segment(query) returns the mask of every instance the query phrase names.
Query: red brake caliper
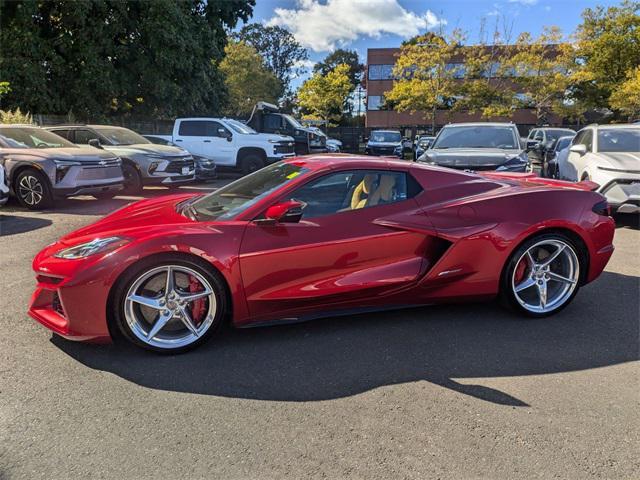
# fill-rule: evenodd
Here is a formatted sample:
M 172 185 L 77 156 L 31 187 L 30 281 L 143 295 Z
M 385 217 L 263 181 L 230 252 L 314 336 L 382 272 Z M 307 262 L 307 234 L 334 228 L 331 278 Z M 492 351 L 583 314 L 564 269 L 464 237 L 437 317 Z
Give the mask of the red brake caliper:
M 524 279 L 526 271 L 528 266 L 528 262 L 526 258 L 523 258 L 517 266 L 516 268 L 515 275 L 515 283 L 518 284 Z
M 198 325 L 202 322 L 205 312 L 205 298 L 200 298 L 191 302 L 191 315 L 194 322 Z M 190 275 L 189 278 L 189 291 L 192 293 L 196 293 L 202 290 L 201 286 L 199 282 L 194 276 Z

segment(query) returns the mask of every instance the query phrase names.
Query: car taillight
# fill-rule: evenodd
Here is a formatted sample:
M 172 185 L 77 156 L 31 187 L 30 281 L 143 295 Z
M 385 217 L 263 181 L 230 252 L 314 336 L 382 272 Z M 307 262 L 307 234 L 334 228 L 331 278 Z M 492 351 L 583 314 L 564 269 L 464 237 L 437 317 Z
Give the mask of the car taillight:
M 611 216 L 611 212 L 610 207 L 607 201 L 605 200 L 604 200 L 597 203 L 592 207 L 592 211 L 597 214 L 599 215 L 606 216 Z

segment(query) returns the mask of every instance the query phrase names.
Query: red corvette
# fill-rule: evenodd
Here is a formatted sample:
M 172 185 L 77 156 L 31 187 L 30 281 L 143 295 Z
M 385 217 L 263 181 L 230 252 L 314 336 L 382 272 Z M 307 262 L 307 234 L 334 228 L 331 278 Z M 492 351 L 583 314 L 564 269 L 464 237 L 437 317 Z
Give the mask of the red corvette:
M 161 352 L 178 352 L 195 346 L 210 338 L 227 318 L 237 327 L 299 320 L 358 311 L 500 297 L 521 314 L 541 318 L 561 310 L 574 298 L 580 286 L 597 278 L 613 253 L 614 224 L 603 196 L 592 191 L 590 182 L 572 184 L 523 174 L 469 173 L 397 160 L 348 156 L 315 156 L 275 163 L 207 195 L 176 195 L 136 202 L 51 244 L 36 256 L 33 265 L 39 283 L 30 303 L 29 315 L 58 334 L 71 340 L 107 341 L 119 333 L 138 346 Z

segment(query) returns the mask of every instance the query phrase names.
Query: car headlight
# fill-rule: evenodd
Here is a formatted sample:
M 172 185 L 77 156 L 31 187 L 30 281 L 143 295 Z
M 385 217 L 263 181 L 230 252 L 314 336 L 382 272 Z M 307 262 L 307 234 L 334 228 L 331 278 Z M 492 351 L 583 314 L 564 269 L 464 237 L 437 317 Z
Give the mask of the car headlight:
M 268 142 L 274 144 L 276 144 L 280 142 L 282 140 L 276 139 L 268 139 Z
M 518 155 L 507 157 L 506 161 L 495 170 L 497 171 L 525 171 L 527 166 L 529 162 L 528 158 L 526 154 Z
M 97 238 L 93 240 L 61 250 L 54 255 L 54 257 L 65 259 L 78 259 L 85 258 L 89 256 L 115 249 L 129 242 L 129 240 L 121 237 L 113 236 L 115 237 Z

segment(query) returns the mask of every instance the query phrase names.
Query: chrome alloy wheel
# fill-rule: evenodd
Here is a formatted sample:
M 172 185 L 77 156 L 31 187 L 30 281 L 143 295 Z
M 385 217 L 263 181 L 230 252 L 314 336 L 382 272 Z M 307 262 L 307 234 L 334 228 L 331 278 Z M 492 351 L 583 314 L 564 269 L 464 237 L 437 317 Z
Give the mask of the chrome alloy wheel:
M 554 239 L 544 239 L 528 248 L 518 260 L 512 276 L 511 283 L 515 298 L 524 309 L 534 313 L 547 313 L 557 309 L 569 300 L 578 284 L 580 272 L 579 260 L 572 246 L 562 240 Z
M 39 179 L 32 175 L 24 175 L 20 180 L 18 187 L 18 193 L 25 203 L 30 206 L 36 206 L 42 201 L 44 193 L 44 188 Z
M 143 272 L 131 285 L 124 300 L 124 312 L 126 321 L 132 333 L 145 344 L 162 349 L 176 349 L 192 344 L 208 331 L 214 321 L 217 308 L 216 295 L 209 281 L 194 269 L 180 265 L 165 265 Z

